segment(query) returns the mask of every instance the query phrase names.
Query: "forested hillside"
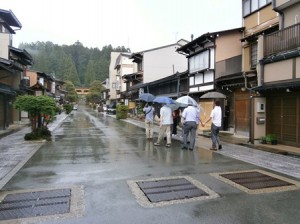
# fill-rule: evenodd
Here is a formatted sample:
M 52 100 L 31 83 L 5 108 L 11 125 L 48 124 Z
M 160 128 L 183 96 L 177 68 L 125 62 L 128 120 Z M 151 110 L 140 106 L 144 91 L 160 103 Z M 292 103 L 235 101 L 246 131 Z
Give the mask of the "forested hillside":
M 111 45 L 105 46 L 101 50 L 97 48 L 89 48 L 85 47 L 78 41 L 72 45 L 64 45 L 60 46 L 51 42 L 22 43 L 19 47 L 20 49 L 24 49 L 32 55 L 34 64 L 31 68 L 31 70 L 39 71 L 48 74 L 54 74 L 56 79 L 66 81 L 70 81 L 77 87 L 89 87 L 92 81 L 97 80 L 103 81 L 107 78 L 109 73 L 110 55 L 111 51 L 120 52 L 130 52 L 130 49 L 126 49 L 125 46 L 114 48 Z

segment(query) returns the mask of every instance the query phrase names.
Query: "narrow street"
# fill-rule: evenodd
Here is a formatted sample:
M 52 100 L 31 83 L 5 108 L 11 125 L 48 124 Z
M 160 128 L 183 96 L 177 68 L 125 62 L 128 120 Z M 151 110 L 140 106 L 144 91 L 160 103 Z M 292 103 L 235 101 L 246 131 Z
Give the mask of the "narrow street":
M 73 111 L 52 134 L 53 141 L 45 143 L 16 175 L 2 188 L 2 192 L 25 191 L 36 191 L 45 189 L 72 188 L 71 199 L 78 206 L 67 215 L 41 216 L 34 218 L 0 221 L 0 223 L 64 223 L 77 224 L 120 223 L 206 223 L 239 224 L 250 223 L 271 224 L 296 223 L 300 220 L 299 206 L 300 191 L 298 186 L 292 190 L 250 194 L 216 178 L 212 173 L 252 170 L 261 170 L 279 175 L 269 170 L 216 153 L 200 147 L 193 151 L 181 150 L 179 141 L 173 141 L 170 149 L 154 146 L 152 141 L 146 141 L 144 129 L 134 125 L 94 111 L 80 105 L 77 111 Z M 175 203 L 160 203 L 149 205 L 140 201 L 130 184 L 133 181 L 139 181 L 174 178 L 183 177 L 202 186 L 209 193 L 208 197 L 187 201 L 182 200 Z

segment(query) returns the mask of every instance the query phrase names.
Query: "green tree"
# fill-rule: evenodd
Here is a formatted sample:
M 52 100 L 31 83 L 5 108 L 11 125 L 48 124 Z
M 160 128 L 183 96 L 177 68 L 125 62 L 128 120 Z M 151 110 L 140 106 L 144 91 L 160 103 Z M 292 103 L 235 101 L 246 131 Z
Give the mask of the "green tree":
M 63 80 L 67 80 L 72 82 L 75 86 L 80 86 L 80 83 L 78 75 L 76 69 L 75 65 L 70 55 L 66 56 L 68 57 L 64 57 L 64 61 L 62 71 L 61 71 L 63 74 Z
M 49 41 L 45 42 L 40 42 L 38 41 L 34 43 L 20 43 L 19 48 L 27 50 L 32 55 L 34 63 L 31 69 L 34 70 L 44 72 L 47 74 L 55 74 L 55 78 L 65 81 L 68 80 L 72 82 L 76 87 L 89 86 L 93 80 L 99 80 L 103 81 L 107 78 L 109 73 L 110 55 L 112 51 L 121 52 L 130 52 L 130 49 L 123 47 L 118 47 L 114 48 L 110 45 L 104 46 L 101 50 L 98 48 L 85 48 L 81 42 L 77 41 L 72 45 L 66 45 L 60 46 Z
M 68 81 L 65 81 L 65 83 L 63 87 L 68 93 L 67 92 L 67 97 L 66 99 L 70 102 L 77 102 L 78 98 L 78 95 L 75 89 L 75 88 L 74 84 L 70 81 L 66 80 Z
M 88 65 L 86 71 L 84 83 L 87 85 L 85 86 L 90 86 L 93 81 L 97 79 L 97 71 L 95 67 L 95 64 L 94 60 L 89 60 Z
M 104 88 L 101 82 L 102 81 L 96 80 L 92 82 L 91 85 L 90 89 L 89 94 L 87 94 L 86 98 L 88 103 L 100 103 L 101 101 L 102 96 L 102 92 Z
M 44 96 L 22 95 L 17 97 L 15 102 L 14 103 L 14 107 L 22 111 L 26 111 L 28 112 L 31 123 L 31 125 L 32 131 L 43 126 L 49 122 L 54 116 L 56 114 L 57 108 L 55 101 L 52 97 Z

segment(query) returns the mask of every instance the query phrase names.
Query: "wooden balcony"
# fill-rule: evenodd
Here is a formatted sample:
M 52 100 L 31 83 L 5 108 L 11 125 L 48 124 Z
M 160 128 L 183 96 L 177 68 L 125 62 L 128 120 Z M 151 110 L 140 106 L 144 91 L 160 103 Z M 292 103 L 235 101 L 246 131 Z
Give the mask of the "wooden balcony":
M 272 55 L 278 54 L 279 53 L 291 51 L 296 49 L 300 47 L 300 23 L 294 25 L 273 33 L 265 36 L 264 39 L 264 56 L 266 57 Z

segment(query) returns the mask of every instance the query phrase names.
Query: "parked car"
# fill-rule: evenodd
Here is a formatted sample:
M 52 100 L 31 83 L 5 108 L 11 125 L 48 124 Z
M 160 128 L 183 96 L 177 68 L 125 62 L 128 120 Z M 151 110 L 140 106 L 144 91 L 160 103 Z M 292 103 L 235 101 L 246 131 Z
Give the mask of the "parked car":
M 103 104 L 102 108 L 103 106 L 103 111 L 106 112 L 107 110 L 107 105 Z
M 107 106 L 107 114 L 116 114 L 116 102 L 115 102 L 111 103 L 111 104 Z
M 74 105 L 73 106 L 73 110 L 77 110 L 78 109 L 78 105 L 76 104 Z

